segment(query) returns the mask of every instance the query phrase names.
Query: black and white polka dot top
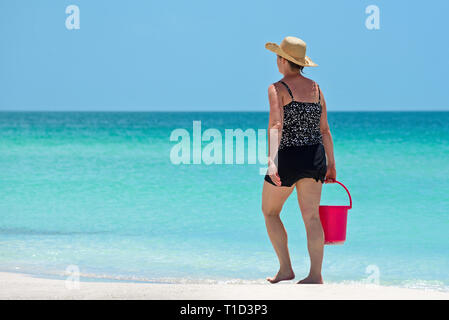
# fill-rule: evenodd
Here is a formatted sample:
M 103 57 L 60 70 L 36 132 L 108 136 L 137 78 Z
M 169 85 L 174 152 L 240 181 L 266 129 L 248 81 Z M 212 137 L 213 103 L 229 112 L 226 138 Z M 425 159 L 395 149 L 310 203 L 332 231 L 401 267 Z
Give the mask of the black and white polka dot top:
M 321 94 L 318 85 L 318 91 L 319 95 L 318 102 L 305 102 L 295 101 L 291 91 L 285 82 L 280 81 L 287 89 L 292 99 L 291 102 L 283 107 L 283 125 L 281 139 L 279 147 L 279 151 L 285 148 L 285 147 L 310 145 L 322 143 L 322 135 L 320 129 L 320 121 L 322 109 L 320 98 Z

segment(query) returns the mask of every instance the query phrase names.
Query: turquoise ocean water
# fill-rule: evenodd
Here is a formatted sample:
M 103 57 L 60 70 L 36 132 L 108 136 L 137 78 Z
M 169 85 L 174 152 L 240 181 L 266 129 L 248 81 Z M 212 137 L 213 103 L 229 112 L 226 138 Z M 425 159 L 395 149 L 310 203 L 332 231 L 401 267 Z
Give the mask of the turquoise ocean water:
M 170 141 L 171 131 L 183 127 L 192 135 L 193 121 L 201 121 L 202 131 L 212 127 L 224 134 L 226 129 L 266 129 L 268 113 L 216 113 L 60 112 L 0 112 L 0 271 L 24 272 L 44 276 L 63 276 L 68 266 L 78 266 L 82 276 L 93 278 L 172 282 L 235 281 L 260 281 L 277 273 L 278 261 L 267 235 L 260 204 L 263 179 L 259 172 L 262 164 L 172 164 L 169 153 L 177 142 Z M 380 284 L 449 289 L 449 112 L 330 112 L 328 116 L 333 136 L 338 180 L 346 185 L 354 200 L 349 216 L 347 240 L 344 245 L 325 247 L 323 275 L 326 282 L 366 282 L 379 278 Z M 309 264 L 304 227 L 297 204 L 297 198 L 294 192 L 285 205 L 281 216 L 289 236 L 289 246 L 297 279 L 307 275 Z M 322 204 L 349 204 L 345 190 L 337 184 L 327 184 L 323 186 Z

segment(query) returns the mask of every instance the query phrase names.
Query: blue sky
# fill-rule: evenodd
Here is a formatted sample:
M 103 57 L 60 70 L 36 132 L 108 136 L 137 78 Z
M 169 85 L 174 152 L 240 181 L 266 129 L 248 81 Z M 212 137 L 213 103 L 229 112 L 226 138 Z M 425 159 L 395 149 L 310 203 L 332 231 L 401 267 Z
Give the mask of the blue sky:
M 420 1 L 341 0 L 293 1 L 214 1 L 210 0 L 172 1 L 135 0 L 131 1 L 77 0 L 66 1 L 60 0 L 1 0 L 0 5 L 0 110 L 74 110 L 185 111 L 194 110 L 209 111 L 268 111 L 267 87 L 282 77 L 277 71 L 275 55 L 264 48 L 266 41 L 279 43 L 287 35 L 300 37 L 307 42 L 309 55 L 320 67 L 306 69 L 306 75 L 319 83 L 325 95 L 329 111 L 350 110 L 449 110 L 449 92 L 447 88 L 449 71 L 449 45 L 447 40 L 449 1 L 438 0 Z M 65 25 L 67 6 L 72 4 L 80 7 L 80 30 L 68 30 Z M 377 5 L 380 10 L 380 30 L 368 30 L 365 26 L 367 5 Z

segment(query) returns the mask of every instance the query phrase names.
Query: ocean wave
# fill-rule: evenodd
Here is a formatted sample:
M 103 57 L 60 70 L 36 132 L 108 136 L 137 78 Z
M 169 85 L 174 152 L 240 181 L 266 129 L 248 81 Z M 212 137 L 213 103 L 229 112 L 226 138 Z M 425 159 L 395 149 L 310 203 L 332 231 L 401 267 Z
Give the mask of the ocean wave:
M 37 230 L 25 228 L 0 228 L 0 235 L 84 235 L 88 234 L 92 235 L 97 234 L 102 234 L 109 233 L 109 231 L 63 231 L 41 230 Z
M 99 273 L 80 273 L 79 276 L 80 281 L 90 282 L 94 281 L 103 282 L 125 282 L 140 283 L 163 284 L 182 284 L 217 285 L 261 285 L 259 284 L 272 285 L 264 278 L 255 279 L 227 278 L 173 277 L 156 277 L 154 278 L 136 275 L 131 275 Z M 386 286 L 389 287 L 395 287 L 411 289 L 427 290 L 445 292 L 449 292 L 449 286 L 442 281 L 436 280 L 430 280 L 414 279 L 412 280 L 407 280 L 384 282 L 378 284 L 368 282 L 365 280 L 354 280 L 326 281 L 325 284 L 330 285 L 346 285 L 354 287 L 365 287 L 378 288 Z M 34 272 L 28 272 L 22 269 L 17 269 L 13 270 L 4 270 L 7 272 L 17 272 L 27 274 L 31 276 L 64 280 L 69 276 L 73 277 L 73 273 L 57 271 L 46 271 L 38 273 Z M 279 282 L 277 285 L 288 285 L 296 282 L 298 280 Z

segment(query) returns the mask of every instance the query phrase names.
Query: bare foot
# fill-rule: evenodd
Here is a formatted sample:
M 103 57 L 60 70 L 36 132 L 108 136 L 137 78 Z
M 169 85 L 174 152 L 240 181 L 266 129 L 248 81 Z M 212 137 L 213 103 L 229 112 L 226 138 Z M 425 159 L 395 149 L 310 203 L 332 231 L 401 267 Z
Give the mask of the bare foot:
M 323 284 L 323 280 L 321 275 L 318 277 L 313 277 L 309 275 L 305 278 L 297 282 L 297 284 Z
M 291 270 L 281 272 L 281 270 L 277 273 L 275 277 L 271 278 L 267 278 L 267 282 L 268 281 L 273 284 L 284 280 L 291 280 L 295 278 L 295 274 L 294 274 L 293 270 L 289 269 Z

